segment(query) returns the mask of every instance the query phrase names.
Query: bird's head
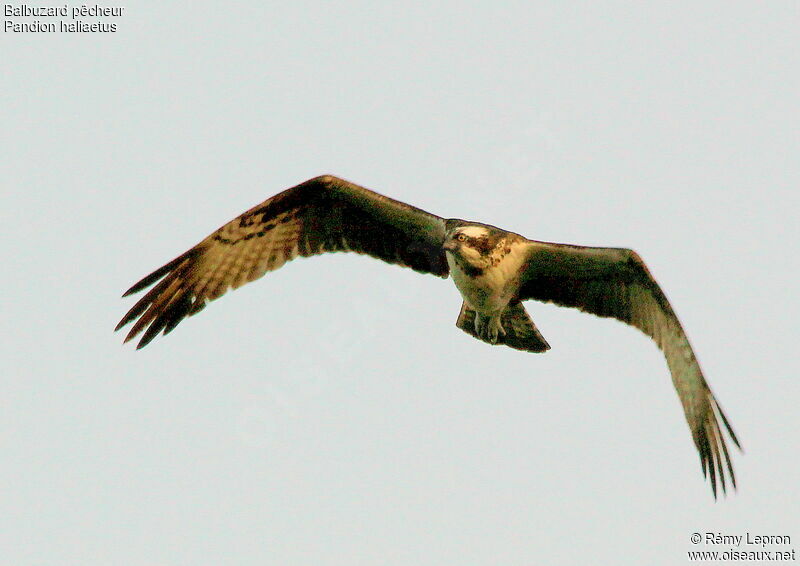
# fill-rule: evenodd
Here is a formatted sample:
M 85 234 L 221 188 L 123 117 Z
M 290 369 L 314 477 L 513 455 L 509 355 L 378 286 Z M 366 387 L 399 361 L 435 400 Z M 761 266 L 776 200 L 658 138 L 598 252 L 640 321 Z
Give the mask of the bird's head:
M 489 226 L 460 221 L 449 226 L 445 236 L 443 247 L 446 252 L 450 254 L 463 265 L 481 269 L 488 267 L 492 263 L 491 258 L 493 252 L 505 234 L 503 231 Z

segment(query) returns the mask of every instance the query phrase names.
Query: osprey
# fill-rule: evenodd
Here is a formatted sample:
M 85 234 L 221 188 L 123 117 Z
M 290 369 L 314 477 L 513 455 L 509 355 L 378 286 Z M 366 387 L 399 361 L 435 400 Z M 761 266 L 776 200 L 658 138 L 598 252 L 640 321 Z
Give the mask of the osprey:
M 736 446 L 740 444 L 703 376 L 691 346 L 669 302 L 639 256 L 630 249 L 579 246 L 535 241 L 490 225 L 440 217 L 333 176 L 319 176 L 281 192 L 230 221 L 184 253 L 134 284 L 123 296 L 132 294 L 158 283 L 130 309 L 114 330 L 136 321 L 124 342 L 144 333 L 136 349 L 143 347 L 161 332 L 168 334 L 183 319 L 199 312 L 211 301 L 299 256 L 308 257 L 326 252 L 351 251 L 445 278 L 451 274 L 463 300 L 456 326 L 481 341 L 531 352 L 545 352 L 550 348 L 521 303 L 530 299 L 576 308 L 601 317 L 612 317 L 633 326 L 650 336 L 663 351 L 700 457 L 704 477 L 709 474 L 712 491 L 717 496 L 717 482 L 726 490 L 726 471 L 734 488 L 736 482 L 726 443 L 719 425 L 719 418 Z

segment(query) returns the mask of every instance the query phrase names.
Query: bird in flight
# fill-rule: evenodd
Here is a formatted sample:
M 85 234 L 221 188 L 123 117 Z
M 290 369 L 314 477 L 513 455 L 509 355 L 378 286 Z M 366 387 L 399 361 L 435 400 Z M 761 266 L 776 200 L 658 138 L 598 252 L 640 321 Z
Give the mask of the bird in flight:
M 134 284 L 123 297 L 153 286 L 122 318 L 115 330 L 135 321 L 124 342 L 144 333 L 136 349 L 145 346 L 160 333 L 170 333 L 183 319 L 201 311 L 207 303 L 299 256 L 307 257 L 328 252 L 351 251 L 443 278 L 451 276 L 464 301 L 455 325 L 468 334 L 487 343 L 535 353 L 546 352 L 550 347 L 521 303 L 529 299 L 575 308 L 598 316 L 615 318 L 635 327 L 653 339 L 664 354 L 699 455 L 704 476 L 708 474 L 715 499 L 718 481 L 725 492 L 727 475 L 735 489 L 736 481 L 720 421 L 737 448 L 740 444 L 704 378 L 692 348 L 668 300 L 636 252 L 622 248 L 588 247 L 537 241 L 485 224 L 457 219 L 445 219 L 329 174 L 305 181 L 270 198 L 219 228 L 192 248 Z

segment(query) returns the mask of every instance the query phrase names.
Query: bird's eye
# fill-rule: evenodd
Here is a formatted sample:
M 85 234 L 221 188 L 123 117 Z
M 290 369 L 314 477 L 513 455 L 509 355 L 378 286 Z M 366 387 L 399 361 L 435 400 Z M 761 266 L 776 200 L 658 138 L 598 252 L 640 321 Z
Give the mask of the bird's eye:
M 458 234 L 456 238 L 457 240 L 458 241 L 462 242 L 466 240 L 466 238 L 465 234 L 461 233 L 459 234 Z

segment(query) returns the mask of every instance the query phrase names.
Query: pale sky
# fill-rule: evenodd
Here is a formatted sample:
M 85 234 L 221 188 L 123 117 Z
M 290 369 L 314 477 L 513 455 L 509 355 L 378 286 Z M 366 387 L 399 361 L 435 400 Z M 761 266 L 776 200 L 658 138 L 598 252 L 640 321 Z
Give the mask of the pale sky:
M 690 550 L 730 550 L 689 541 L 692 533 L 790 535 L 793 543 L 766 550 L 800 549 L 798 323 L 798 187 L 800 183 L 800 14 L 796 2 L 530 3 L 355 3 L 129 3 L 112 33 L 1 33 L 0 38 L 2 284 L 0 334 L 0 566 L 392 565 L 685 564 Z M 462 301 L 453 283 L 348 253 L 298 260 L 223 298 L 139 352 L 111 330 L 134 301 L 119 298 L 125 289 L 235 216 L 277 192 L 321 173 L 336 174 L 436 214 L 487 222 L 538 240 L 634 248 L 644 258 L 680 316 L 711 386 L 746 450 L 732 455 L 740 490 L 714 502 L 661 353 L 644 335 L 620 323 L 549 305 L 526 305 L 553 350 L 541 356 L 483 344 L 453 326 Z

